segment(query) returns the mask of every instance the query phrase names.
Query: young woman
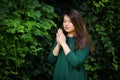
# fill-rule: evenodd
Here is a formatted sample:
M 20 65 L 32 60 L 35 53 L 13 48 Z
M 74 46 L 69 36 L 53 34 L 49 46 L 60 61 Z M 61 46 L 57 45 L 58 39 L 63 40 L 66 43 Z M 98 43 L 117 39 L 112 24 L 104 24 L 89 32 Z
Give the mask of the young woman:
M 49 62 L 55 64 L 55 69 L 53 77 L 53 80 L 85 80 L 87 79 L 84 67 L 84 63 L 89 53 L 89 52 L 93 52 L 94 48 L 92 44 L 86 29 L 86 27 L 82 19 L 82 18 L 77 10 L 73 9 L 70 10 L 64 13 L 63 18 L 63 28 L 67 35 L 64 35 L 62 29 L 58 29 L 58 30 L 56 34 L 56 40 L 50 53 L 48 57 Z

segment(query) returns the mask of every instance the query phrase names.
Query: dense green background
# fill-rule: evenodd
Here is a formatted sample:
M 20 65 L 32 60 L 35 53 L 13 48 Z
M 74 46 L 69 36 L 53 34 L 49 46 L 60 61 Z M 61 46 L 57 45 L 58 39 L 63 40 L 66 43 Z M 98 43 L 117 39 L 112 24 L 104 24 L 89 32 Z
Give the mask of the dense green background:
M 83 17 L 90 35 L 94 43 L 95 47 L 95 52 L 89 55 L 89 56 L 85 64 L 85 67 L 88 74 L 88 80 L 119 80 L 120 78 L 120 44 L 120 5 L 119 0 L 58 0 L 5 0 L 0 0 L 0 80 L 52 80 L 52 76 L 54 67 L 54 65 L 50 65 L 47 60 L 47 57 L 54 41 L 55 37 L 56 30 L 61 26 L 61 16 L 62 12 L 63 12 L 69 8 L 74 8 L 80 11 L 80 12 Z

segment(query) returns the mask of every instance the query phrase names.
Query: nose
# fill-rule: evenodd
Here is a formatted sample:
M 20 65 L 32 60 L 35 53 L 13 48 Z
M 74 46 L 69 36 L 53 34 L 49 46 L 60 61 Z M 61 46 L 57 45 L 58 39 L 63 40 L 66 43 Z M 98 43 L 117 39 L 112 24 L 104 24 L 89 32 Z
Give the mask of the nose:
M 69 23 L 67 22 L 65 22 L 65 25 L 69 25 Z

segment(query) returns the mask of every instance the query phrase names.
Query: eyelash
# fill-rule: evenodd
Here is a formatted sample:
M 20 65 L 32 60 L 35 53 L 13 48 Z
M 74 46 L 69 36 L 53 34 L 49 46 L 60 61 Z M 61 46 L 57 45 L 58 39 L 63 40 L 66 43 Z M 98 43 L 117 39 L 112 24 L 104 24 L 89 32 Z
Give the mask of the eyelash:
M 68 23 L 73 23 L 70 21 L 63 21 L 63 23 L 70 22 Z

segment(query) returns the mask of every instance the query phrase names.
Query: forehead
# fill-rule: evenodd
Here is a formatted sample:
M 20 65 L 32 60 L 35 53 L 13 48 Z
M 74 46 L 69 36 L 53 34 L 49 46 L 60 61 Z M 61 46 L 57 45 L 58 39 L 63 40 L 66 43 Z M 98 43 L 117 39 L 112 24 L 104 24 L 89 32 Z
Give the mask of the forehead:
M 69 16 L 68 15 L 64 15 L 64 18 L 62 19 L 67 20 L 71 20 Z

